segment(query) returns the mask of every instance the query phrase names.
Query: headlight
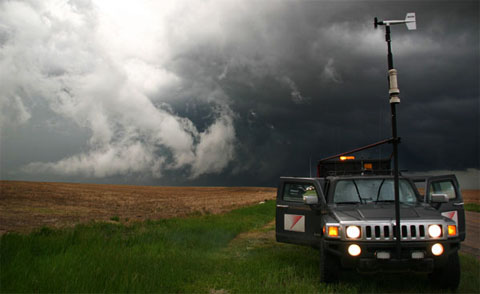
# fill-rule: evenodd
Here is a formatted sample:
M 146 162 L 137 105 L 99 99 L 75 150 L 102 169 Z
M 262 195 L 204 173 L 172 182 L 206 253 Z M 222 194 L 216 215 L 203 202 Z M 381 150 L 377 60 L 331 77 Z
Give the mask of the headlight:
M 357 226 L 348 226 L 346 229 L 346 234 L 348 238 L 350 238 L 355 239 L 360 237 L 361 233 L 361 231 L 359 227 Z
M 440 226 L 438 225 L 430 225 L 428 228 L 428 232 L 430 237 L 435 238 L 437 238 L 441 236 L 442 234 L 442 230 Z

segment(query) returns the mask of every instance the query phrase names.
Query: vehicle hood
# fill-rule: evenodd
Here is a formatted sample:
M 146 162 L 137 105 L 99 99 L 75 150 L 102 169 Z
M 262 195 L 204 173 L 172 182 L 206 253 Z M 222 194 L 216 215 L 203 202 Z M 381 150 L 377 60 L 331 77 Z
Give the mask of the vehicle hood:
M 375 221 L 384 220 L 388 221 L 395 220 L 395 205 L 388 203 L 389 204 L 382 203 L 380 204 L 348 205 L 334 205 L 330 206 L 333 216 L 339 221 L 355 221 L 370 220 Z M 400 209 L 400 217 L 404 220 L 427 220 L 444 219 L 439 212 L 429 205 L 425 204 L 409 205 L 401 204 Z

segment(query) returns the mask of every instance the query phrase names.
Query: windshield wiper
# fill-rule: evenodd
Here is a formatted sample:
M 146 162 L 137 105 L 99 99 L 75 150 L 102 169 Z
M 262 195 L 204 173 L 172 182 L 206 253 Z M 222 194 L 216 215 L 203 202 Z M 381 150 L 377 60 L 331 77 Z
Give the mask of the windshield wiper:
M 355 187 L 358 197 L 360 201 L 360 203 L 363 203 L 362 198 L 359 191 L 358 187 L 354 179 L 352 181 Z
M 385 181 L 385 179 L 383 179 L 378 189 L 377 193 L 376 202 L 378 202 L 380 195 L 381 189 Z
M 396 201 L 394 200 L 376 200 L 375 203 L 380 203 L 378 202 L 385 203 L 392 203 Z
M 361 202 L 355 201 L 347 201 L 343 202 L 335 202 L 335 204 L 361 204 Z

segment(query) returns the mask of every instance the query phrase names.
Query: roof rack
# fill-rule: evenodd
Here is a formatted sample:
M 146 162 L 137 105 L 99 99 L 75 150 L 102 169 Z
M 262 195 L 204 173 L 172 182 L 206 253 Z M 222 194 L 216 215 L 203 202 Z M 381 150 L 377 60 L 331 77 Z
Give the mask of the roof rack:
M 360 159 L 338 160 L 333 159 L 329 160 L 319 161 L 317 168 L 317 176 L 321 177 L 347 175 L 392 175 L 393 173 L 391 167 L 391 158 L 385 158 L 381 159 Z

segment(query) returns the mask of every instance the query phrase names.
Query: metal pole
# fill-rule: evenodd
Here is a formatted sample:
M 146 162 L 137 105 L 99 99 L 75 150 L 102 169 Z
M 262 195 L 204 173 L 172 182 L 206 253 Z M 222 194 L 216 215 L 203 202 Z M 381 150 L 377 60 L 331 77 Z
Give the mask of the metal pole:
M 391 50 L 391 45 L 390 30 L 390 26 L 388 25 L 386 25 L 386 36 L 385 36 L 388 48 L 388 55 L 387 53 L 388 61 L 388 69 L 390 70 L 394 68 L 393 65 L 393 58 Z
M 399 189 L 399 178 L 398 155 L 398 146 L 399 140 L 397 136 L 396 102 L 390 102 L 391 108 L 392 129 L 393 147 L 394 174 L 394 186 L 395 214 L 396 228 L 395 232 L 396 242 L 396 253 L 397 259 L 401 259 L 401 235 L 400 212 Z M 388 68 L 389 70 L 393 69 L 393 58 L 391 50 L 390 25 L 386 25 L 386 41 L 388 45 Z
M 319 163 L 336 158 L 340 157 L 341 156 L 347 155 L 361 151 L 368 149 L 384 144 L 388 143 L 392 143 L 394 140 L 393 138 L 389 138 L 378 142 L 361 147 L 345 152 L 331 156 L 321 159 L 317 162 Z
M 401 255 L 401 235 L 400 212 L 399 189 L 399 179 L 398 156 L 398 139 L 397 135 L 396 112 L 396 104 L 392 102 L 391 106 L 392 124 L 392 135 L 394 139 L 393 144 L 393 150 L 394 172 L 394 184 L 395 206 L 396 228 L 396 246 L 397 258 L 400 259 Z

